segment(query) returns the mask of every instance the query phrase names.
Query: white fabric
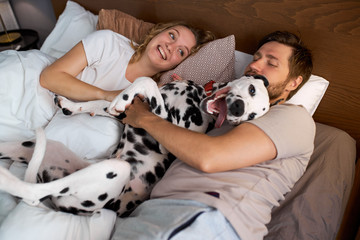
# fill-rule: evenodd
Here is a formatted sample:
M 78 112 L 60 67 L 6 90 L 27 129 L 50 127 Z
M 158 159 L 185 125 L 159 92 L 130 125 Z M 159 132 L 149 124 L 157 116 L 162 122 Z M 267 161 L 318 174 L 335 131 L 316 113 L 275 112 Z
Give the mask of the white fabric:
M 11 141 L 22 140 L 34 137 L 33 129 L 46 125 L 55 112 L 55 107 L 52 94 L 48 91 L 40 86 L 39 81 L 39 77 L 42 69 L 54 61 L 54 58 L 43 53 L 37 50 L 23 51 L 18 52 L 12 50 L 0 52 L 0 104 L 0 141 Z
M 8 216 L 0 227 L 0 239 L 9 239 L 46 240 L 51 239 L 55 240 L 74 239 L 85 239 L 94 240 L 109 239 L 116 220 L 116 213 L 110 210 L 104 209 L 99 210 L 91 216 L 78 216 L 61 212 L 57 212 L 38 207 L 33 207 L 28 205 L 21 201 L 12 212 Z
M 96 25 L 98 16 L 93 14 L 85 9 L 77 3 L 72 1 L 68 1 L 65 8 L 63 13 L 59 17 L 57 22 L 53 30 L 45 40 L 43 44 L 40 49 L 41 51 L 50 55 L 56 58 L 58 58 L 62 56 L 85 37 L 92 32 L 96 31 Z
M 295 105 L 301 105 L 305 107 L 312 116 L 314 114 L 320 102 L 326 91 L 329 84 L 329 81 L 319 76 L 315 75 L 311 75 L 310 79 L 304 85 L 291 99 L 286 102 Z M 252 61 L 253 57 L 252 55 L 244 53 L 239 51 L 235 51 L 235 77 L 237 78 L 241 77 L 244 73 L 246 66 Z

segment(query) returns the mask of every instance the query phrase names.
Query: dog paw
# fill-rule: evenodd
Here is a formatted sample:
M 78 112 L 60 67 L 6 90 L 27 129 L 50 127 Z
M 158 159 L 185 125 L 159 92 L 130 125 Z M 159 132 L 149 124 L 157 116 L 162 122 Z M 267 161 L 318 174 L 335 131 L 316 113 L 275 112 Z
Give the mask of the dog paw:
M 126 107 L 130 105 L 133 98 L 134 97 L 130 98 L 128 94 L 120 94 L 112 101 L 108 109 L 107 108 L 108 113 L 114 116 L 117 116 L 122 113 L 125 112 L 126 108 Z
M 82 112 L 82 106 L 78 103 L 73 102 L 66 98 L 61 96 L 56 96 L 54 99 L 55 104 L 60 108 L 61 108 L 64 115 L 72 115 L 76 113 Z

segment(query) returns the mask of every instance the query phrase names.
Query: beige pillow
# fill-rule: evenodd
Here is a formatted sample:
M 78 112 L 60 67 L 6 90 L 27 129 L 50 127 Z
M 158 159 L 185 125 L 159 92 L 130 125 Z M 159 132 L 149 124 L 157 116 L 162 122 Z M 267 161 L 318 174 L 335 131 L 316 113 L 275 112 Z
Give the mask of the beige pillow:
M 185 80 L 191 80 L 198 84 L 203 85 L 212 80 L 219 82 L 225 82 L 233 80 L 235 76 L 234 66 L 235 64 L 235 37 L 233 35 L 227 37 L 209 42 L 199 50 L 196 54 L 192 55 L 175 68 L 164 73 L 160 78 L 160 84 L 163 84 L 172 81 L 172 75 L 176 74 Z
M 153 23 L 146 22 L 142 20 L 136 18 L 119 10 L 113 9 L 100 9 L 98 16 L 98 20 L 96 30 L 109 29 L 122 35 L 132 40 L 137 43 L 141 42 L 143 36 L 145 36 L 148 32 L 154 25 Z

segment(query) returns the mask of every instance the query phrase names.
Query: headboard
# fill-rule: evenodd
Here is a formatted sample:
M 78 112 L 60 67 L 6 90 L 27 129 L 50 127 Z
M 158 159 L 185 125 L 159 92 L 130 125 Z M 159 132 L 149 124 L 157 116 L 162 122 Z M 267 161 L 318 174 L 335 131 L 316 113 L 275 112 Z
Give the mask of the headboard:
M 96 14 L 101 9 L 117 9 L 149 22 L 163 22 L 175 20 L 184 20 L 191 24 L 213 31 L 219 38 L 234 34 L 236 39 L 236 50 L 252 54 L 259 39 L 266 34 L 276 30 L 287 30 L 299 34 L 308 47 L 312 50 L 314 58 L 314 74 L 319 75 L 329 80 L 330 85 L 314 116 L 315 121 L 339 128 L 347 132 L 356 140 L 358 157 L 360 152 L 360 82 L 359 78 L 360 74 L 360 2 L 351 0 L 310 0 L 306 1 L 286 0 L 271 1 L 261 0 L 186 0 L 179 1 L 168 0 L 73 0 Z M 57 17 L 64 11 L 67 0 L 51 0 Z M 356 188 L 360 188 L 358 183 Z

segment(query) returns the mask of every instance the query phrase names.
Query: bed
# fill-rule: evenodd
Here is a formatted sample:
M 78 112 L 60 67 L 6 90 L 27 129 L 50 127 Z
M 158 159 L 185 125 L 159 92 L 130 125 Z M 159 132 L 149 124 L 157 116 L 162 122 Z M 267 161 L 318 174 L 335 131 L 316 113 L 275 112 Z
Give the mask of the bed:
M 130 0 L 78 0 L 74 1 L 52 0 L 55 13 L 58 18 L 57 24 L 38 51 L 29 51 L 25 53 L 9 52 L 6 58 L 22 59 L 16 69 L 26 69 L 31 65 L 33 70 L 26 73 L 30 78 L 39 73 L 41 69 L 62 55 L 86 35 L 97 29 L 111 29 L 135 40 L 154 23 L 180 19 L 214 32 L 219 39 L 202 49 L 188 61 L 162 76 L 161 81 L 168 82 L 172 73 L 204 83 L 208 80 L 224 81 L 240 76 L 249 61 L 259 39 L 267 33 L 277 30 L 287 30 L 299 34 L 314 54 L 314 71 L 309 83 L 294 96 L 291 103 L 304 105 L 313 116 L 316 122 L 315 149 L 305 173 L 280 203 L 272 209 L 271 221 L 267 224 L 268 232 L 263 239 L 354 239 L 359 236 L 360 210 L 360 167 L 356 160 L 359 159 L 360 141 L 360 84 L 357 80 L 360 63 L 360 25 L 358 17 L 360 3 L 353 1 L 315 1 L 281 1 L 211 0 L 206 1 Z M 4 193 L 0 193 L 0 239 L 107 239 L 111 236 L 116 216 L 110 211 L 104 209 L 90 217 L 77 216 L 29 206 Z M 70 120 L 55 110 L 51 104 L 52 96 L 35 86 L 36 98 L 15 93 L 14 97 L 25 98 L 36 106 L 29 105 L 27 111 L 21 109 L 24 119 L 33 117 L 35 112 L 37 117 L 34 121 L 17 123 L 31 130 L 39 125 L 45 125 L 48 138 L 62 142 L 79 155 L 89 159 L 108 155 L 115 147 L 118 135 L 110 134 L 114 128 L 122 127 L 115 121 L 101 118 L 92 119 L 90 125 L 89 116 L 76 116 Z M 2 166 L 7 167 L 21 178 L 25 168 L 24 164 L 1 161 Z M 101 133 L 104 141 L 90 142 L 67 137 L 70 131 L 73 136 L 81 135 L 84 140 Z M 31 131 L 24 131 L 25 137 L 33 137 Z M 64 122 L 69 122 L 68 127 L 64 130 Z M 210 69 L 203 66 L 215 66 Z

